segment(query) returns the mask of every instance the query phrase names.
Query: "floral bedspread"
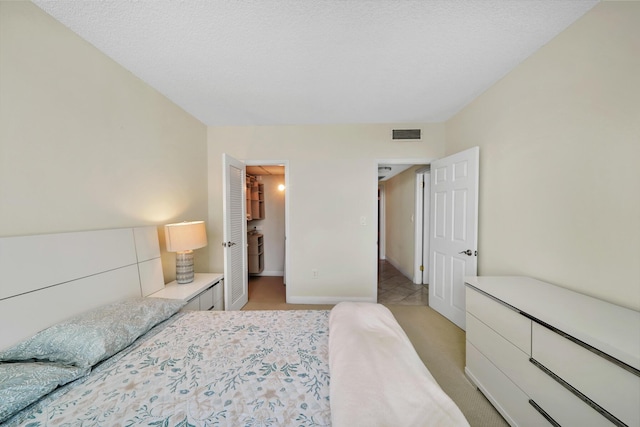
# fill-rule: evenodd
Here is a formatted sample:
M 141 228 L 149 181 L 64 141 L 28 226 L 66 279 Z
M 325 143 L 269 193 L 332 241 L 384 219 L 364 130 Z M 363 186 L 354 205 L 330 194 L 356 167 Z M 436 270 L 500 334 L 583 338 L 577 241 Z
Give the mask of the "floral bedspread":
M 45 426 L 119 426 L 145 425 L 150 426 L 330 426 L 328 347 L 328 311 L 288 311 L 194 312 L 180 313 L 147 333 L 126 350 L 94 368 L 91 374 L 55 392 L 9 420 L 8 425 Z

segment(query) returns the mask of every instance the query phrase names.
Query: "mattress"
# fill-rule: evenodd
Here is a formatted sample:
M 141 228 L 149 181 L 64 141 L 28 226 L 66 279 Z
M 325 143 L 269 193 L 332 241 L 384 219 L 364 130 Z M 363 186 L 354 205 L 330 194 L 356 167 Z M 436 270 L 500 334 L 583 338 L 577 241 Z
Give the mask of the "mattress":
M 51 426 L 58 425 L 89 426 L 121 425 L 186 426 L 279 426 L 283 425 L 322 426 L 331 425 L 329 394 L 328 337 L 328 311 L 297 310 L 293 311 L 272 311 L 214 312 L 196 311 L 179 313 L 154 328 L 118 354 L 95 366 L 90 374 L 59 389 L 7 420 L 7 425 Z

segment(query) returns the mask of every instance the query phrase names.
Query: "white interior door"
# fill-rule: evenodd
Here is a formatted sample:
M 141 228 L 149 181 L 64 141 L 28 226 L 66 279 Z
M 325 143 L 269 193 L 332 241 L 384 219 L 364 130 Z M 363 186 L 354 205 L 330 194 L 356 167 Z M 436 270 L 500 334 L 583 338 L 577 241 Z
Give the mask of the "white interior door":
M 477 274 L 478 187 L 479 159 L 479 147 L 472 148 L 438 160 L 431 163 L 431 226 L 430 249 L 429 305 L 461 328 L 466 329 L 465 306 L 465 291 L 464 276 Z
M 224 243 L 224 294 L 225 310 L 240 310 L 248 301 L 248 283 L 247 238 L 245 186 L 246 172 L 244 163 L 224 153 L 223 158 L 223 227 Z

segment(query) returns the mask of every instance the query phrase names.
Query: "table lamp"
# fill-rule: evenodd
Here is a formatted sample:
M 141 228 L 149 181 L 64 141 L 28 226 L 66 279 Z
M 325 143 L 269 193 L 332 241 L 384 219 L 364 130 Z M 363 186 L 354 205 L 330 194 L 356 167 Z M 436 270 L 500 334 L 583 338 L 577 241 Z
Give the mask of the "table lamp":
M 207 242 L 206 230 L 204 221 L 193 221 L 165 225 L 165 234 L 167 251 L 172 252 L 176 252 L 176 280 L 178 284 L 182 284 L 191 283 L 194 279 L 194 260 L 193 250 L 206 246 Z

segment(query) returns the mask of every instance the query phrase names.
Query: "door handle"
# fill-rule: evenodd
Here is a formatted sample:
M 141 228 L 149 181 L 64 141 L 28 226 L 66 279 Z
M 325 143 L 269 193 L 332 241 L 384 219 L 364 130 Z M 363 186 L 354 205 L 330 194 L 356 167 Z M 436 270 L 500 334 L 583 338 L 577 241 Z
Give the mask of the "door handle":
M 464 254 L 468 256 L 472 256 L 473 254 L 473 252 L 469 249 L 466 250 L 458 253 L 460 254 Z
M 222 246 L 225 247 L 230 247 L 235 245 L 237 243 L 233 242 L 229 241 L 230 242 L 222 242 Z

